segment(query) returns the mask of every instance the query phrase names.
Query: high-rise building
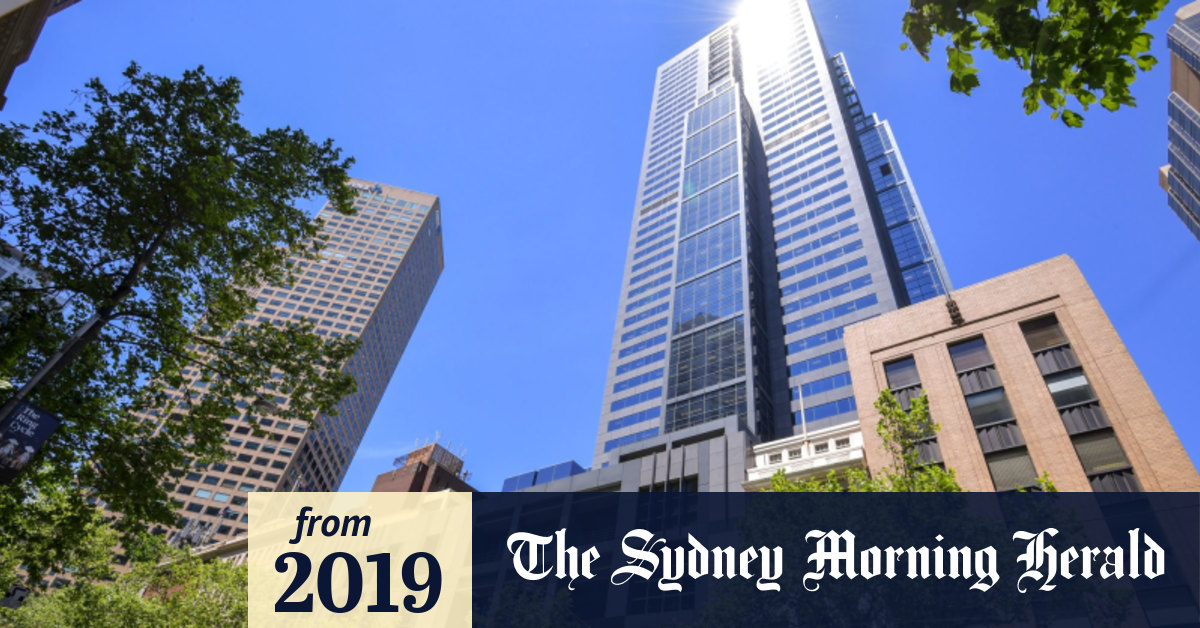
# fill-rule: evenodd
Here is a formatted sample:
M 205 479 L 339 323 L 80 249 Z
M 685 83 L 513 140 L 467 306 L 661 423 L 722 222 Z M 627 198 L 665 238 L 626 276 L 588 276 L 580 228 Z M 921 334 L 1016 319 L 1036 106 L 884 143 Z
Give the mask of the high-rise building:
M 246 525 L 246 493 L 257 490 L 337 491 L 444 265 L 439 200 L 435 196 L 352 178 L 350 185 L 358 191 L 354 216 L 344 216 L 327 204 L 318 215 L 327 244 L 319 261 L 300 261 L 300 271 L 293 287 L 265 286 L 257 292 L 258 307 L 252 318 L 256 323 L 309 319 L 315 322 L 320 335 L 359 337 L 362 345 L 344 367 L 356 377 L 357 391 L 340 401 L 336 417 L 317 417 L 318 429 L 309 430 L 307 425 L 264 419 L 259 422 L 266 434 L 256 437 L 244 419 L 227 421 L 229 461 L 190 470 L 175 487 L 173 497 L 181 503 L 182 526 L 171 538 L 195 546 L 243 535 Z
M 1178 10 L 1175 23 L 1168 29 L 1168 43 L 1171 53 L 1171 92 L 1168 98 L 1168 164 L 1160 169 L 1160 183 L 1167 193 L 1168 204 L 1196 237 L 1200 240 L 1200 2 L 1192 2 Z
M 858 433 L 858 416 L 841 334 L 845 325 L 945 293 L 949 282 L 888 122 L 865 113 L 844 59 L 825 52 L 811 10 L 805 0 L 746 0 L 737 17 L 659 67 L 656 78 L 592 471 L 524 490 L 741 490 L 752 445 L 781 438 L 822 439 L 832 433 Z
M 939 302 L 924 303 L 847 327 L 845 340 L 863 425 L 867 467 L 873 471 L 892 464 L 873 429 L 880 417 L 871 405 L 883 389 L 891 389 L 903 407 L 923 392 L 928 396 L 930 416 L 942 428 L 919 449 L 929 460 L 955 470 L 960 484 L 969 491 L 999 491 L 1036 488 L 1037 478 L 1045 472 L 1061 491 L 1200 491 L 1200 476 L 1131 357 L 1075 263 L 1068 256 L 1061 256 L 952 292 L 954 310 Z

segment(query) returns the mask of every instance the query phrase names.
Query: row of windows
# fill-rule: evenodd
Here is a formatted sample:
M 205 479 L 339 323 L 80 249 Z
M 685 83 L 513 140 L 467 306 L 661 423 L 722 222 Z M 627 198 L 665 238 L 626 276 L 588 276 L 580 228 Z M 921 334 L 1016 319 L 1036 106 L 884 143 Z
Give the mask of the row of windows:
M 683 203 L 681 214 L 681 225 L 682 233 L 689 234 L 706 225 L 737 212 L 739 208 L 739 201 L 740 179 L 735 177 L 717 185 L 700 194 L 689 199 Z
M 816 114 L 827 110 L 827 106 L 821 95 L 819 94 L 804 102 L 798 104 L 788 112 L 789 116 L 782 117 L 764 125 L 765 133 L 772 134 L 785 131 L 793 126 L 795 122 L 802 121 Z
M 840 327 L 823 332 L 792 342 L 787 345 L 787 351 L 788 355 L 792 355 L 834 342 L 841 340 L 844 333 L 844 329 Z
M 799 138 L 786 144 L 781 145 L 774 149 L 768 156 L 768 171 L 778 162 L 774 162 L 777 158 L 791 150 L 815 139 L 819 136 L 823 135 L 832 131 L 832 125 L 826 125 Z M 802 155 L 812 148 L 823 144 L 828 140 L 822 140 L 817 144 L 795 152 Z M 827 135 L 829 140 L 833 139 L 833 135 Z
M 683 186 L 684 196 L 690 196 L 707 188 L 723 180 L 737 172 L 740 153 L 739 146 L 735 143 L 724 148 L 685 169 Z
M 788 334 L 862 310 L 877 304 L 879 299 L 876 294 L 871 294 L 855 300 L 805 317 L 792 322 L 785 326 L 785 334 Z
M 778 168 L 800 157 L 812 154 L 821 147 L 835 141 L 835 136 L 830 132 L 831 127 L 827 126 L 820 131 L 812 133 L 788 146 L 797 146 L 810 139 L 819 137 L 818 140 L 795 151 L 785 154 L 775 161 L 768 163 L 768 171 L 773 179 L 788 175 L 795 170 L 790 169 L 784 172 L 777 172 Z M 802 167 L 799 163 L 794 167 Z M 831 147 L 834 152 L 837 147 Z M 784 154 L 781 149 L 780 154 Z
M 773 197 L 784 189 L 811 177 L 842 162 L 840 156 L 835 157 L 790 179 L 783 181 L 771 186 L 770 192 Z M 821 159 L 837 153 L 838 148 L 834 145 L 822 151 L 792 165 L 777 173 L 772 173 L 772 178 L 777 180 L 787 176 L 798 170 L 814 163 Z
M 607 441 L 605 445 L 605 453 L 618 448 L 657 436 L 659 432 L 659 428 L 651 428 L 651 429 L 629 435 L 615 439 Z
M 669 204 L 647 215 L 641 217 L 638 222 L 638 226 L 640 227 L 653 220 L 667 213 L 672 212 L 677 208 L 674 204 Z
M 635 247 L 634 257 L 635 260 L 647 255 L 652 252 L 656 251 L 670 245 L 674 242 L 674 236 L 672 236 L 648 246 L 639 249 Z
M 667 335 L 663 334 L 627 347 L 619 351 L 618 357 L 623 358 L 654 346 L 664 343 Z
M 693 131 L 706 127 L 734 110 L 737 95 L 736 90 L 728 89 L 689 113 L 688 117 L 687 128 Z
M 834 167 L 841 163 L 841 156 L 837 156 L 831 160 L 787 180 L 780 184 L 770 187 L 770 194 L 774 203 L 783 203 L 792 198 L 796 198 L 811 190 L 815 190 L 819 186 L 826 184 L 841 176 L 844 171 L 840 168 L 825 177 L 818 177 L 808 184 L 801 186 L 785 195 L 780 195 L 780 191 L 792 186 Z M 791 213 L 792 207 L 781 211 L 776 211 L 775 215 L 776 219 Z M 835 145 L 823 152 L 832 152 L 837 149 Z
M 926 263 L 903 271 L 902 278 L 910 303 L 917 303 L 946 293 L 945 289 L 938 271 L 934 262 L 930 261 Z
M 852 198 L 848 195 L 844 195 L 801 215 L 792 218 L 776 225 L 775 232 L 779 233 L 800 225 L 826 213 L 850 203 Z M 811 226 L 776 239 L 776 249 L 782 249 L 791 243 L 809 236 L 821 228 L 819 225 L 815 227 Z M 813 197 L 797 203 L 797 208 L 807 206 L 825 198 L 829 195 L 845 190 L 848 186 L 847 182 L 842 182 L 826 191 L 830 194 L 822 193 Z
M 616 375 L 620 375 L 654 363 L 665 359 L 665 351 L 659 351 L 652 354 L 647 355 L 625 363 L 618 365 L 615 371 Z
M 670 294 L 670 288 L 666 288 L 653 294 L 634 301 L 627 304 L 625 311 L 628 313 L 648 304 L 663 298 Z
M 795 85 L 817 77 L 818 72 L 814 70 L 796 80 L 791 81 L 787 80 L 788 76 L 781 77 L 782 83 L 772 86 L 767 86 L 761 90 L 762 98 L 766 104 L 764 104 L 764 112 L 769 113 L 780 106 L 784 100 L 780 98 L 790 92 L 779 93 L 781 88 L 791 88 Z
M 743 376 L 745 372 L 745 346 L 743 317 L 738 317 L 716 325 L 708 327 L 687 336 L 675 338 L 672 342 L 670 377 L 668 381 L 668 397 L 672 398 L 716 385 Z
M 741 261 L 730 265 L 677 287 L 675 297 L 673 331 L 678 334 L 741 311 L 743 298 Z
M 621 336 L 621 343 L 630 340 L 652 332 L 667 326 L 668 322 L 668 318 L 662 318 L 627 332 Z
M 835 423 L 821 424 L 817 422 L 826 421 L 835 417 L 856 411 L 856 403 L 854 397 L 847 397 L 823 404 L 806 408 L 803 413 L 803 420 L 810 430 L 820 429 Z
M 825 246 L 829 245 L 842 239 L 858 234 L 860 229 L 858 224 L 853 224 L 839 230 L 801 244 L 781 255 L 779 261 L 783 262 Z M 801 262 L 796 265 L 780 271 L 780 279 L 793 275 L 807 269 L 799 267 L 805 263 Z
M 627 294 L 627 298 L 632 298 L 656 287 L 671 281 L 671 275 L 663 275 L 663 276 L 653 281 L 651 281 L 637 288 L 630 290 Z
M 617 382 L 612 389 L 614 393 L 620 392 L 658 379 L 662 377 L 664 371 L 662 368 L 651 371 Z
M 837 259 L 847 254 L 855 252 L 863 248 L 863 244 L 862 240 L 855 240 L 855 241 L 799 262 L 794 265 L 780 271 L 778 276 L 781 280 L 794 275 L 798 273 L 806 271 L 820 265 Z
M 889 236 L 900 268 L 906 268 L 933 258 L 933 253 L 920 224 L 916 222 L 910 222 L 893 228 L 889 230 Z
M 651 269 L 631 277 L 628 285 L 633 286 L 657 274 L 665 271 L 669 269 L 673 266 L 673 261 L 669 260 Z
M 782 286 L 781 290 L 782 296 L 788 296 L 797 292 L 841 276 L 849 272 L 867 266 L 867 259 L 863 256 L 841 265 L 835 266 L 791 284 Z
M 825 219 L 818 223 L 791 234 L 785 238 L 787 244 L 817 232 L 853 218 L 855 214 L 854 210 L 849 210 L 835 216 Z M 793 249 L 788 250 L 777 257 L 777 263 L 785 262 L 812 249 L 813 241 L 807 244 Z M 777 242 L 777 248 L 783 248 L 783 243 Z
M 669 234 L 673 233 L 675 229 L 674 226 L 668 226 L 657 231 L 636 241 L 634 245 L 635 248 L 639 248 L 646 244 Z
M 801 387 L 801 394 L 806 397 L 852 385 L 849 372 L 843 372 L 834 375 L 803 384 Z
M 636 272 L 654 263 L 670 257 L 674 254 L 674 249 L 667 249 L 644 259 L 632 265 L 629 272 Z
M 629 415 L 610 420 L 607 426 L 607 431 L 612 431 L 635 424 L 659 418 L 662 412 L 662 406 L 657 406 Z
M 741 238 L 739 234 L 740 221 L 734 217 L 680 241 L 678 258 L 679 262 L 676 277 L 677 281 L 682 282 L 733 260 L 741 254 Z
M 836 181 L 844 175 L 844 170 L 838 169 L 823 177 L 818 178 L 787 193 L 772 198 L 773 206 L 783 206 L 784 208 L 774 213 L 773 218 L 777 220 L 795 211 L 847 188 L 835 186 L 817 193 L 803 203 L 791 203 L 792 200 L 800 197 L 822 186 Z M 782 230 L 782 224 L 776 227 L 777 232 Z
M 794 377 L 815 370 L 844 362 L 848 359 L 845 349 L 839 349 L 834 351 L 827 353 L 790 365 L 789 370 L 789 375 Z
M 657 228 L 667 225 L 675 219 L 675 215 L 671 214 L 645 227 L 638 230 L 635 237 L 639 237 L 643 236 Z
M 719 121 L 697 132 L 686 140 L 685 157 L 686 163 L 690 164 L 724 146 L 733 142 L 737 135 L 737 116 L 731 113 Z
M 623 327 L 628 327 L 629 325 L 645 319 L 665 311 L 669 308 L 670 303 L 664 303 L 627 318 L 623 322 Z
M 863 288 L 872 285 L 873 281 L 871 275 L 867 274 L 819 292 L 807 296 L 787 304 L 782 308 L 785 316 L 814 306 L 818 304 Z
M 772 100 L 769 112 L 764 106 L 763 124 L 765 130 L 784 120 L 783 115 L 802 105 L 806 106 L 816 99 L 820 94 L 819 83 L 819 78 L 814 78 L 805 84 L 799 85 L 788 94 L 786 98 Z
M 788 122 L 779 126 L 771 132 L 775 134 L 783 133 L 817 115 L 827 111 L 828 105 L 822 104 L 806 113 L 793 118 Z
M 670 432 L 731 416 L 745 420 L 748 414 L 744 382 L 733 386 L 707 393 L 668 405 L 666 420 L 666 430 Z

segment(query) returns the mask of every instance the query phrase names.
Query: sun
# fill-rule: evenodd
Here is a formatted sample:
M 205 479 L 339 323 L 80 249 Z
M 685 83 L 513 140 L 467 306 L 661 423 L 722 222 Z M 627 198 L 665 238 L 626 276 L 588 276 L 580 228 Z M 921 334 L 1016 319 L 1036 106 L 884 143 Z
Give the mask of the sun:
M 771 67 L 785 60 L 788 48 L 793 38 L 787 0 L 743 0 L 737 11 L 736 20 L 739 26 L 739 41 L 743 54 L 750 63 L 761 68 Z

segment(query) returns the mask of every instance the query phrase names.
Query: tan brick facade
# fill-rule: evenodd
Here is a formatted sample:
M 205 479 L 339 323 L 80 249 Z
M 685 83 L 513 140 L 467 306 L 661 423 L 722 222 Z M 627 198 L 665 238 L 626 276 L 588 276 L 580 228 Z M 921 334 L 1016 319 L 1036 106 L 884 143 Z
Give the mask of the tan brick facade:
M 946 468 L 955 470 L 964 489 L 991 492 L 995 487 L 947 345 L 983 336 L 1037 474 L 1047 472 L 1060 491 L 1089 491 L 1097 474 L 1088 477 L 1020 324 L 1054 313 L 1143 491 L 1199 491 L 1200 476 L 1134 362 L 1075 263 L 1064 255 L 951 293 L 965 321 L 959 325 L 953 324 L 945 299 L 932 300 L 847 327 L 845 341 L 864 437 L 867 465 L 874 471 L 889 464 L 875 430 L 880 418 L 873 405 L 881 390 L 887 387 L 884 365 L 910 356 L 914 357 L 922 386 L 929 397 L 931 417 L 941 426 L 938 441 Z

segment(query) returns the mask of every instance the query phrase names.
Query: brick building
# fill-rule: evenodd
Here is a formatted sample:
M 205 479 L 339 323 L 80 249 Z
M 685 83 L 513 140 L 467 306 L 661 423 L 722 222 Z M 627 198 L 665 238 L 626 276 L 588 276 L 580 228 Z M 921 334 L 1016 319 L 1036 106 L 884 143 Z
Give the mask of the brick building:
M 923 390 L 928 396 L 931 416 L 942 428 L 925 449 L 932 458 L 955 470 L 962 487 L 973 492 L 1027 488 L 1045 471 L 1061 491 L 1200 491 L 1200 476 L 1126 348 L 1075 263 L 1065 255 L 951 293 L 950 298 L 918 304 L 846 327 L 845 342 L 861 424 L 866 465 L 873 471 L 889 463 L 874 429 L 880 418 L 873 405 L 882 389 L 891 389 L 904 404 Z
M 371 492 L 436 492 L 443 491 L 466 492 L 477 492 L 474 488 L 466 482 L 467 474 L 463 469 L 463 461 L 457 456 L 437 443 L 433 443 L 414 450 L 408 454 L 395 460 L 396 468 L 377 476 Z

